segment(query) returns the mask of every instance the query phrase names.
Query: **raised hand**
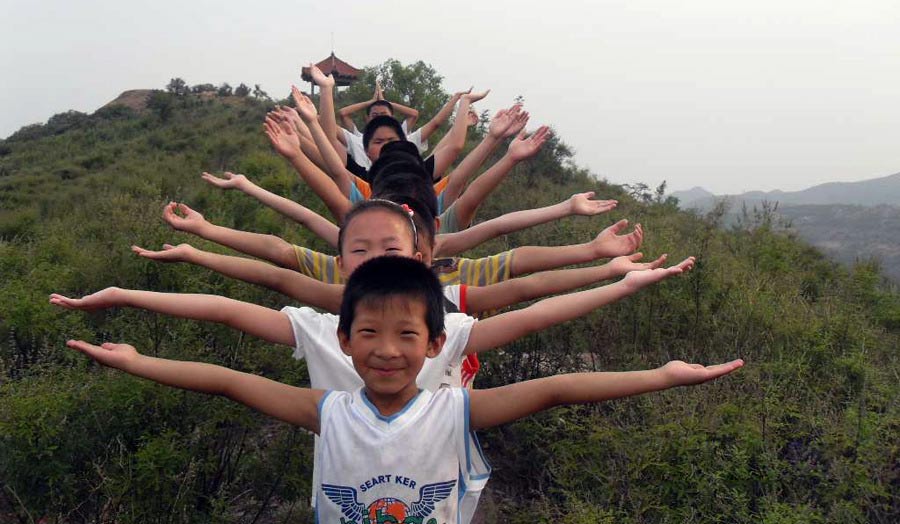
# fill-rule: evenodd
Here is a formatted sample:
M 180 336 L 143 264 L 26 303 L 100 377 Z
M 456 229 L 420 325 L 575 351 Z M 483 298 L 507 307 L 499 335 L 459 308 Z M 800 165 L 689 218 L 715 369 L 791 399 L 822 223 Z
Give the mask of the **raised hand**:
M 122 369 L 135 359 L 140 356 L 136 349 L 128 344 L 104 343 L 100 346 L 93 345 L 84 341 L 76 340 L 69 340 L 66 344 L 68 347 L 78 351 L 105 366 Z
M 114 307 L 121 305 L 122 301 L 119 295 L 120 289 L 115 287 L 110 287 L 105 289 L 81 298 L 70 298 L 55 293 L 50 295 L 49 304 L 56 305 L 68 309 L 72 309 L 89 311 Z
M 693 268 L 695 261 L 695 257 L 689 257 L 677 265 L 666 268 L 647 269 L 628 272 L 622 282 L 637 290 L 660 281 L 669 277 L 679 275 Z
M 470 88 L 470 90 L 461 96 L 461 98 L 467 98 L 470 103 L 474 103 L 485 98 L 490 92 L 490 89 L 487 90 L 480 93 L 472 93 Z
M 264 131 L 274 149 L 281 155 L 286 158 L 293 158 L 301 153 L 300 139 L 293 127 L 290 123 L 281 124 L 267 116 L 264 125 Z
M 526 137 L 524 130 L 512 141 L 508 149 L 508 155 L 514 161 L 519 162 L 529 158 L 537 154 L 541 147 L 550 136 L 549 126 L 541 126 L 532 134 Z
M 638 262 L 643 258 L 643 254 L 639 252 L 629 255 L 625 255 L 614 258 L 605 265 L 609 269 L 616 275 L 625 275 L 630 272 L 651 269 L 655 269 L 661 267 L 667 259 L 667 254 L 662 255 L 654 261 L 644 263 Z
M 194 233 L 208 223 L 202 214 L 194 210 L 185 204 L 174 202 L 170 202 L 163 208 L 163 220 L 176 230 Z M 204 179 L 208 176 L 216 180 L 221 180 L 205 172 Z M 180 216 L 176 211 L 181 212 Z
M 375 90 L 373 96 L 373 100 L 383 100 L 385 99 L 383 91 L 380 82 L 380 80 L 376 79 L 375 84 Z
M 480 120 L 480 118 L 477 112 L 474 107 L 470 106 L 466 116 L 467 120 L 467 126 L 472 127 L 478 124 Z
M 670 361 L 659 369 L 671 386 L 682 386 L 698 384 L 710 381 L 730 373 L 742 367 L 744 363 L 742 359 L 737 359 L 730 362 L 722 364 L 708 366 L 704 366 L 700 364 L 692 364 L 681 361 Z
M 310 74 L 314 83 L 321 87 L 333 87 L 335 84 L 335 80 L 332 75 L 326 75 L 314 64 L 310 63 L 309 68 Z
M 196 248 L 187 243 L 183 243 L 176 246 L 169 244 L 163 244 L 163 251 L 154 251 L 148 250 L 136 245 L 131 246 L 131 250 L 138 255 L 142 257 L 166 263 L 175 262 L 185 262 L 191 260 L 192 255 L 197 252 Z
M 503 138 L 507 138 L 518 135 L 525 127 L 529 121 L 530 115 L 527 111 L 518 111 L 515 116 L 511 124 L 502 135 Z M 517 104 L 520 109 L 522 107 Z
M 291 93 L 298 112 L 303 120 L 308 123 L 318 118 L 318 114 L 315 105 L 310 98 L 301 92 L 296 86 L 292 85 Z
M 595 196 L 595 192 L 591 191 L 590 192 L 578 193 L 571 196 L 568 200 L 571 214 L 576 215 L 591 216 L 607 212 L 615 208 L 618 202 L 615 200 L 590 200 Z
M 465 95 L 470 94 L 474 86 L 471 86 L 471 87 L 464 91 L 462 91 L 456 92 L 451 95 L 451 100 L 455 101 L 454 102 L 458 101 L 461 97 Z
M 212 185 L 221 189 L 240 189 L 249 184 L 249 181 L 244 174 L 236 174 L 231 172 L 225 171 L 222 178 L 207 172 L 202 173 L 201 178 Z
M 516 119 L 521 113 L 521 105 L 515 103 L 511 108 L 498 110 L 492 119 L 488 127 L 488 132 L 490 136 L 498 140 L 504 138 L 508 129 L 512 126 Z
M 631 254 L 635 252 L 641 245 L 643 238 L 643 232 L 641 224 L 637 224 L 633 232 L 619 236 L 619 232 L 625 229 L 628 225 L 628 221 L 623 219 L 603 230 L 591 243 L 594 249 L 596 258 L 605 258 Z

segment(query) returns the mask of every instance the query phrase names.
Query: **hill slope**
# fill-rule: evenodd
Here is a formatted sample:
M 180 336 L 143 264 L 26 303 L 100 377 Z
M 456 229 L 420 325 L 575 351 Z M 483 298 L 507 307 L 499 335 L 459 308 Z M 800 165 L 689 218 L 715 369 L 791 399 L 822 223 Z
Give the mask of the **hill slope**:
M 844 271 L 812 249 L 773 230 L 766 215 L 739 229 L 723 229 L 718 216 L 699 217 L 650 198 L 640 201 L 567 165 L 564 147 L 554 142 L 532 163 L 517 170 L 478 215 L 482 217 L 558 201 L 585 189 L 622 202 L 615 214 L 594 219 L 570 219 L 492 241 L 475 254 L 495 253 L 517 245 L 585 242 L 618 217 L 641 222 L 647 232 L 643 251 L 650 257 L 668 251 L 672 260 L 694 253 L 700 256 L 696 271 L 584 319 L 528 338 L 487 357 L 476 385 L 482 388 L 564 371 L 637 369 L 680 358 L 709 363 L 743 356 L 749 365 L 737 375 L 710 385 L 595 406 L 560 409 L 481 434 L 494 473 L 480 511 L 485 522 L 596 522 L 892 522 L 900 510 L 894 488 L 900 480 L 896 431 L 900 426 L 897 352 L 900 306 L 869 265 Z M 111 285 L 164 291 L 220 294 L 277 308 L 291 302 L 283 297 L 191 267 L 156 264 L 131 255 L 127 247 L 189 241 L 203 248 L 218 248 L 167 229 L 158 217 L 163 204 L 173 198 L 190 204 L 215 223 L 279 236 L 324 250 L 322 242 L 246 198 L 206 187 L 197 175 L 203 170 L 241 171 L 267 188 L 320 210 L 321 205 L 268 147 L 258 129 L 266 108 L 252 100 L 233 105 L 187 98 L 166 101 L 143 115 L 121 110 L 61 118 L 0 143 L 0 329 L 6 336 L 0 355 L 0 521 L 145 522 L 178 521 L 307 522 L 312 437 L 219 399 L 175 391 L 101 369 L 63 348 L 67 337 L 128 342 L 153 355 L 218 363 L 294 384 L 308 384 L 304 363 L 291 360 L 288 352 L 222 328 L 123 309 L 90 314 L 56 311 L 45 303 L 50 291 L 80 296 Z

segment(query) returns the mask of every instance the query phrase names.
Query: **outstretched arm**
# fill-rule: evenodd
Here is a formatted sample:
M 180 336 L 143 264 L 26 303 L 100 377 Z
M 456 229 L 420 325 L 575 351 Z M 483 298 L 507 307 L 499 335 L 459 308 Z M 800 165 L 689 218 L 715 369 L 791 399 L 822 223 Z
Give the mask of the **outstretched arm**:
M 318 433 L 319 429 L 318 405 L 325 391 L 289 386 L 257 375 L 239 372 L 228 368 L 204 363 L 169 360 L 140 355 L 131 345 L 108 343 L 97 346 L 83 341 L 69 340 L 67 346 L 82 353 L 103 365 L 115 368 L 132 375 L 148 379 L 161 384 L 191 391 L 223 396 L 273 417 Z
M 450 206 L 464 190 L 469 180 L 482 165 L 487 158 L 496 148 L 503 139 L 518 135 L 530 119 L 527 111 L 522 111 L 520 104 L 515 104 L 511 108 L 497 111 L 488 128 L 488 132 L 481 141 L 460 163 L 448 176 L 449 180 L 444 195 L 445 208 Z M 435 147 L 435 151 L 442 147 L 443 140 Z
M 319 110 L 319 121 L 325 134 L 335 151 L 342 160 L 344 165 L 346 165 L 347 153 L 345 148 L 338 138 L 339 132 L 335 116 L 334 101 L 334 93 L 335 79 L 330 75 L 324 75 L 322 71 L 315 65 L 310 63 L 309 68 L 313 81 L 320 87 Z M 314 134 L 312 139 L 316 140 Z
M 344 216 L 349 210 L 351 206 L 349 199 L 328 175 L 312 162 L 301 150 L 299 139 L 292 125 L 280 125 L 274 120 L 267 118 L 264 126 L 266 135 L 278 153 L 288 160 L 301 177 L 322 200 L 335 218 L 338 223 L 342 222 Z
M 337 226 L 320 215 L 294 201 L 267 191 L 249 180 L 245 175 L 232 173 L 225 171 L 223 179 L 204 171 L 201 177 L 210 184 L 222 189 L 236 189 L 256 199 L 263 204 L 310 230 L 333 247 L 337 246 L 339 230 Z
M 607 212 L 615 208 L 617 200 L 591 200 L 595 192 L 578 193 L 558 204 L 541 208 L 517 211 L 483 222 L 458 232 L 437 235 L 434 258 L 454 256 L 464 251 L 475 247 L 493 238 L 571 215 L 591 216 Z
M 368 100 L 348 105 L 338 110 L 338 114 L 341 119 L 342 125 L 345 129 L 350 130 L 357 128 L 352 118 L 353 114 L 364 109 L 377 100 L 377 97 L 374 93 L 372 98 Z
M 453 111 L 453 109 L 462 96 L 471 92 L 471 87 L 466 91 L 458 92 L 453 94 L 432 119 L 419 128 L 420 136 L 423 142 L 428 140 L 430 136 L 448 120 Z M 407 129 L 412 130 L 409 124 L 407 124 Z M 436 146 L 435 151 L 438 150 Z
M 327 284 L 292 270 L 276 267 L 261 261 L 207 252 L 186 244 L 175 246 L 165 243 L 162 251 L 153 251 L 132 245 L 132 251 L 142 257 L 163 262 L 185 262 L 204 267 L 229 277 L 238 279 L 273 290 L 304 304 L 324 309 L 335 314 L 339 312 L 344 285 Z
M 701 384 L 733 372 L 743 366 L 743 361 L 739 359 L 727 363 L 709 366 L 672 361 L 657 369 L 625 372 L 601 372 L 565 374 L 517 383 L 502 387 L 470 391 L 470 425 L 473 430 L 483 429 L 510 422 L 534 413 L 562 405 L 592 403 L 637 395 L 682 386 Z
M 296 86 L 292 86 L 292 95 L 297 106 L 298 112 L 303 120 L 308 126 L 318 148 L 327 166 L 327 172 L 344 196 L 349 196 L 354 175 L 346 167 L 346 155 L 342 158 L 338 153 L 319 122 L 315 106 L 309 98 L 298 90 Z
M 641 264 L 642 253 L 636 253 L 631 255 L 618 257 L 606 264 L 591 267 L 541 272 L 523 277 L 514 278 L 494 284 L 480 287 L 468 286 L 467 290 L 466 311 L 469 315 L 497 309 L 533 299 L 570 291 L 605 280 L 608 280 L 622 276 L 630 272 L 658 268 L 666 261 L 666 254 L 651 262 Z
M 173 229 L 189 233 L 252 256 L 267 260 L 282 267 L 298 270 L 299 267 L 293 245 L 274 235 L 260 234 L 233 229 L 213 224 L 207 221 L 203 215 L 184 204 L 171 202 L 164 207 L 163 218 Z
M 547 247 L 543 246 L 526 246 L 514 249 L 510 271 L 513 276 L 589 262 L 602 258 L 607 258 L 630 254 L 634 252 L 640 247 L 643 237 L 643 230 L 639 223 L 631 233 L 620 235 L 618 234 L 628 226 L 628 221 L 623 219 L 605 229 L 593 240 L 587 243 L 572 245 Z
M 50 303 L 69 309 L 86 310 L 106 309 L 113 307 L 133 307 L 177 317 L 223 324 L 270 342 L 291 346 L 295 344 L 291 323 L 286 315 L 278 311 L 261 306 L 214 295 L 160 293 L 111 287 L 79 299 L 69 298 L 59 294 L 50 294 Z
M 531 333 L 583 316 L 598 308 L 622 299 L 635 293 L 645 287 L 671 276 L 677 275 L 693 267 L 695 258 L 691 257 L 673 267 L 630 272 L 623 280 L 612 284 L 580 292 L 548 298 L 526 308 L 501 314 L 478 322 L 472 329 L 465 352 L 469 354 L 499 347 Z
M 457 221 L 461 228 L 468 227 L 481 203 L 505 178 L 516 164 L 537 154 L 541 147 L 550 135 L 549 127 L 543 126 L 530 136 L 526 137 L 523 131 L 510 145 L 507 154 L 473 182 L 457 200 L 456 208 Z
M 468 126 L 466 116 L 470 105 L 487 96 L 490 90 L 480 93 L 468 93 L 461 96 L 457 112 L 458 116 L 455 120 L 448 134 L 446 144 L 436 149 L 433 154 L 435 162 L 434 167 L 433 178 L 436 180 L 442 177 L 445 172 L 456 159 L 464 148 Z

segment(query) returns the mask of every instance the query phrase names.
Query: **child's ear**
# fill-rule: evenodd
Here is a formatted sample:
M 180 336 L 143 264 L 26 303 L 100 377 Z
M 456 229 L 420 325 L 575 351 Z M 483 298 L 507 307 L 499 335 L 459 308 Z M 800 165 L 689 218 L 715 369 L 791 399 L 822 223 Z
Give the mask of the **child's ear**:
M 433 358 L 439 355 L 446 340 L 446 335 L 443 331 L 439 336 L 434 339 L 428 342 L 428 346 L 426 350 L 426 357 Z
M 416 260 L 420 262 L 423 260 L 423 256 L 421 252 L 417 251 L 416 251 L 413 257 Z
M 441 220 L 439 217 L 435 217 L 435 231 L 438 232 L 440 231 Z
M 351 350 L 349 337 L 345 333 L 339 329 L 337 333 L 338 338 L 340 347 L 344 354 L 351 356 Z

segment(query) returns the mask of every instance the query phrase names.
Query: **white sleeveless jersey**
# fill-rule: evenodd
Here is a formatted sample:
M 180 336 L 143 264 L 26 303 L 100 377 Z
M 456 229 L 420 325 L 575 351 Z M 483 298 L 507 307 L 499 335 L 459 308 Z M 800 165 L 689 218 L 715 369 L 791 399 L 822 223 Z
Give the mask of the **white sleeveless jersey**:
M 469 398 L 466 389 L 444 388 L 434 393 L 423 390 L 399 412 L 389 417 L 382 416 L 366 397 L 362 389 L 351 392 L 328 391 L 320 404 L 320 445 L 315 455 L 320 468 L 320 478 L 314 489 L 317 523 L 374 524 L 378 522 L 465 523 L 470 521 L 482 489 L 490 475 L 490 468 L 484 459 L 476 438 L 469 430 Z

